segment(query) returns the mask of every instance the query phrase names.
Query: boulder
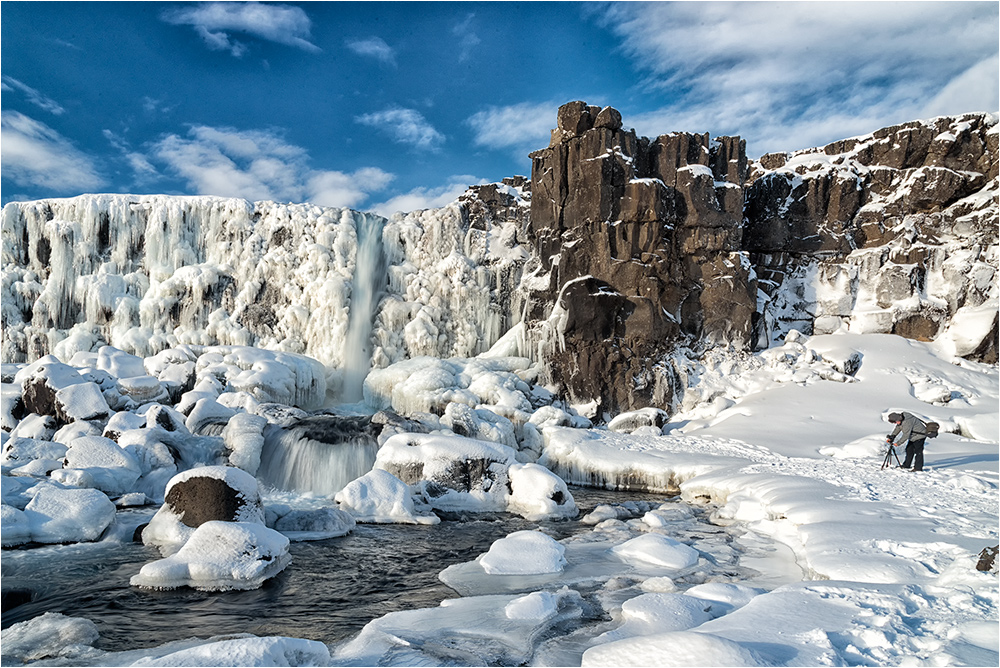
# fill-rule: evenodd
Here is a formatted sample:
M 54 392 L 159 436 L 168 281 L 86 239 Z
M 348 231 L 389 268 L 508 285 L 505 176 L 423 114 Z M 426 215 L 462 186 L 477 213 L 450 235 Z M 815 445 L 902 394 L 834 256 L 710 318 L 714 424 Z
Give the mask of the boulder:
M 460 437 L 431 434 L 399 434 L 388 439 L 379 450 L 374 467 L 387 471 L 405 483 L 415 487 L 431 507 L 443 510 L 502 511 L 506 509 L 509 483 L 508 468 L 516 462 L 516 453 L 512 448 L 500 444 Z
M 256 479 L 241 469 L 223 466 L 208 466 L 188 470 L 174 476 L 167 485 L 163 504 L 142 533 L 143 544 L 158 546 L 165 555 L 175 553 L 190 537 L 196 528 L 207 522 L 219 521 L 264 524 L 264 510 L 259 493 Z

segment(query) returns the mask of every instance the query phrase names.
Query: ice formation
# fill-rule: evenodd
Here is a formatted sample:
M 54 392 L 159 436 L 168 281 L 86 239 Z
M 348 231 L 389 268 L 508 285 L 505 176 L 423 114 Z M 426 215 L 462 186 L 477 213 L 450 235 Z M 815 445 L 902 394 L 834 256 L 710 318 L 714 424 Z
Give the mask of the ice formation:
M 246 346 L 312 357 L 331 369 L 329 390 L 342 399 L 359 400 L 361 383 L 370 368 L 421 355 L 470 357 L 486 350 L 512 325 L 513 299 L 527 253 L 519 246 L 515 221 L 470 221 L 469 208 L 457 203 L 444 208 L 395 216 L 392 220 L 344 209 L 220 198 L 116 195 L 84 195 L 74 198 L 10 204 L 3 209 L 3 361 L 26 362 L 53 352 L 66 362 L 76 353 L 110 345 L 143 358 L 186 346 Z M 271 357 L 235 361 L 247 372 L 234 382 L 253 383 L 254 371 L 265 371 Z M 303 405 L 302 397 L 272 394 L 259 400 Z M 306 386 L 300 368 L 296 368 L 298 387 Z M 522 191 L 507 187 L 510 196 L 520 198 Z

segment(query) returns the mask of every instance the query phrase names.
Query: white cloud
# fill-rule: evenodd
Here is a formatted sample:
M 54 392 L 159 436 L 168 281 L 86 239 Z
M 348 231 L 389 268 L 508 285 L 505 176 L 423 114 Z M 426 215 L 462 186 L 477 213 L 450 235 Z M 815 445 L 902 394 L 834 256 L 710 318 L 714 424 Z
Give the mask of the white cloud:
M 4 177 L 10 179 L 19 185 L 49 188 L 60 193 L 77 193 L 97 189 L 105 183 L 91 158 L 73 146 L 71 142 L 50 127 L 23 114 L 13 111 L 3 111 L 0 123 L 0 142 L 2 149 L 0 156 Z
M 263 4 L 255 2 L 240 3 L 234 2 L 207 2 L 168 9 L 161 14 L 161 20 L 176 25 L 190 25 L 211 50 L 228 50 L 235 58 L 246 54 L 247 46 L 232 37 L 232 33 L 239 33 L 312 52 L 319 52 L 320 48 L 310 42 L 311 20 L 300 7 L 285 5 Z
M 1000 56 L 996 54 L 970 67 L 945 85 L 937 95 L 926 104 L 922 115 L 930 117 L 941 115 L 957 114 L 970 111 L 983 111 L 996 112 L 999 107 L 997 102 L 1000 98 L 1000 78 L 997 73 L 1000 69 Z M 988 106 L 992 102 L 994 106 Z
M 477 145 L 492 149 L 511 149 L 520 157 L 531 151 L 548 146 L 551 130 L 555 125 L 559 103 L 553 102 L 542 103 L 522 103 L 502 107 L 490 106 L 468 118 L 466 122 L 475 132 L 474 142 Z
M 389 135 L 398 143 L 408 144 L 421 149 L 436 150 L 445 139 L 444 135 L 435 130 L 419 112 L 413 109 L 397 108 L 391 108 L 378 112 L 362 115 L 355 118 L 356 122 L 375 128 Z
M 122 137 L 116 134 L 112 130 L 104 129 L 103 134 L 110 144 L 121 153 L 123 157 L 129 165 L 133 172 L 134 177 L 137 182 L 144 183 L 154 180 L 159 176 L 158 172 L 145 155 L 136 151 L 133 151 L 128 142 Z
M 65 114 L 65 109 L 57 102 L 49 98 L 33 88 L 12 77 L 4 75 L 2 78 L 2 89 L 5 91 L 19 91 L 26 95 L 29 102 L 50 113 L 57 115 Z
M 995 66 L 991 85 L 981 85 L 989 76 L 983 61 L 996 56 L 998 21 L 995 4 L 944 2 L 777 2 L 693 3 L 614 3 L 605 7 L 602 19 L 621 39 L 621 48 L 646 76 L 639 86 L 662 89 L 675 99 L 662 108 L 625 119 L 630 124 L 663 123 L 649 134 L 680 130 L 743 135 L 752 156 L 769 151 L 802 148 L 873 130 L 881 126 L 936 114 L 935 108 L 966 111 L 998 108 Z M 944 95 L 954 104 L 928 104 Z
M 472 51 L 482 41 L 472 28 L 472 22 L 475 17 L 475 13 L 471 13 L 460 23 L 455 25 L 452 29 L 452 33 L 459 38 L 459 44 L 458 61 L 463 62 L 468 59 Z
M 419 187 L 383 202 L 367 208 L 386 217 L 398 212 L 405 212 L 442 207 L 450 203 L 467 190 L 470 185 L 487 183 L 487 181 L 470 175 L 455 175 L 450 177 L 446 183 L 434 188 Z
M 304 202 L 337 207 L 356 207 L 367 199 L 371 193 L 382 189 L 393 179 L 392 175 L 374 167 L 363 168 L 351 173 L 328 170 L 314 170 L 309 165 L 309 156 L 303 148 L 287 143 L 279 134 L 270 131 L 192 126 L 185 138 L 174 134 L 165 136 L 154 147 L 154 156 L 187 182 L 189 187 L 199 194 L 239 197 L 251 200 L 266 200 Z
M 368 57 L 372 57 L 387 65 L 396 66 L 395 51 L 385 41 L 378 37 L 373 37 L 363 40 L 355 40 L 346 42 L 347 48 L 359 55 Z

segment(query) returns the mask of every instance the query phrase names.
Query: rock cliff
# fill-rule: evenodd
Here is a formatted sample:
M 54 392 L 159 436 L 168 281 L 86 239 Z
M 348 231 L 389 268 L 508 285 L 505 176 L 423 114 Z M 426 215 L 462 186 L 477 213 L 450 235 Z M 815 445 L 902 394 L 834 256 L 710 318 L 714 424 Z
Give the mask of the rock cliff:
M 997 202 L 998 144 L 997 119 L 987 113 L 910 122 L 814 149 L 763 156 L 751 169 L 747 191 L 743 248 L 748 251 L 767 298 L 761 302 L 762 336 L 777 338 L 793 326 L 807 333 L 828 333 L 843 328 L 862 333 L 890 333 L 927 341 L 945 335 L 958 355 L 993 363 L 997 362 Z
M 767 155 L 749 164 L 742 139 L 673 132 L 651 140 L 623 128 L 620 112 L 575 101 L 560 107 L 549 147 L 532 154 L 530 237 L 535 254 L 525 267 L 525 326 L 546 361 L 551 381 L 562 387 L 573 403 L 590 403 L 596 415 L 647 406 L 669 407 L 676 381 L 669 354 L 680 345 L 729 345 L 739 349 L 766 347 L 794 328 L 807 334 L 844 330 L 944 341 L 960 356 L 991 363 L 997 362 L 997 241 L 998 143 L 997 118 L 987 113 L 907 123 L 814 149 Z
M 532 154 L 531 238 L 536 254 L 525 268 L 526 327 L 537 336 L 549 336 L 552 344 L 545 354 L 553 383 L 563 386 L 572 402 L 595 402 L 596 413 L 670 403 L 673 378 L 662 360 L 681 336 L 745 346 L 749 344 L 757 289 L 747 254 L 741 251 L 744 186 L 747 170 L 745 143 L 735 136 L 710 140 L 708 135 L 673 133 L 650 140 L 622 127 L 619 111 L 574 102 L 561 106 L 550 146 Z

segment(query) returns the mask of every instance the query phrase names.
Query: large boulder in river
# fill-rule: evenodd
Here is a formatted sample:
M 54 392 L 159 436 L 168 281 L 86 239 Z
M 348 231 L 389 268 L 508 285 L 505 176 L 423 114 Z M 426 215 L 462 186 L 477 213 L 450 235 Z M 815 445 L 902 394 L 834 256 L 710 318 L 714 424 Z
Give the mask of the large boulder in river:
M 173 477 L 167 485 L 164 503 L 142 533 L 143 544 L 156 545 L 166 554 L 171 554 L 181 547 L 199 526 L 210 521 L 243 522 L 265 525 L 265 516 L 256 479 L 241 469 L 224 466 L 210 466 L 187 470 Z

